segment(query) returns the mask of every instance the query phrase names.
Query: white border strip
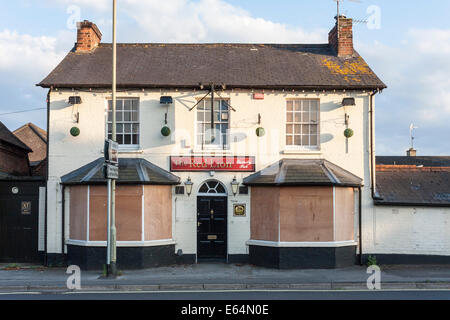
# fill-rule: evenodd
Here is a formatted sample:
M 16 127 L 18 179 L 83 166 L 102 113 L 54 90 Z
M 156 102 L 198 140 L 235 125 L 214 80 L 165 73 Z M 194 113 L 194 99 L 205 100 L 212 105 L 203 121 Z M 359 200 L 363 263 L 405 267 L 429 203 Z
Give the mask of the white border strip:
M 271 247 L 335 247 L 356 246 L 357 242 L 353 240 L 347 241 L 343 241 L 321 242 L 277 242 L 273 241 L 255 240 L 249 240 L 245 243 L 248 245 L 262 246 Z
M 88 242 L 90 238 L 90 187 L 88 184 L 87 189 L 87 211 L 86 216 L 87 214 L 86 231 L 86 238 Z
M 38 209 L 39 207 L 38 216 L 38 251 L 44 251 L 45 249 L 45 222 L 46 224 L 45 217 L 45 213 L 46 191 L 46 187 L 39 187 L 39 200 Z
M 176 242 L 172 239 L 166 239 L 162 240 L 142 241 L 117 241 L 117 247 L 143 247 L 158 246 L 176 244 Z M 102 247 L 106 247 L 107 245 L 106 241 L 95 241 L 75 240 L 69 239 L 65 244 L 72 245 L 81 246 Z

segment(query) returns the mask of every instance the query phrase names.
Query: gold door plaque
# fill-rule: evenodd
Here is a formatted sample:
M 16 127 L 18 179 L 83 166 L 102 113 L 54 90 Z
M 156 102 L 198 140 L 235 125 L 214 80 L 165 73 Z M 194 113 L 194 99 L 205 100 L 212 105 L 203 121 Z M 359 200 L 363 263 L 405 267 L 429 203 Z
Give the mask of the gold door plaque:
M 208 240 L 217 240 L 217 235 L 209 235 L 207 236 Z

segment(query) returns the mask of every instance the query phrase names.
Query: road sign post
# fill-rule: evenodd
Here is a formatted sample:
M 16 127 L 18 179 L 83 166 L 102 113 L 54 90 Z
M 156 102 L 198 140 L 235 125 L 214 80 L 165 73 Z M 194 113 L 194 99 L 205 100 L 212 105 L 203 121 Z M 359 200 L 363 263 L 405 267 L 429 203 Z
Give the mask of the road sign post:
M 116 239 L 115 230 L 115 225 L 113 213 L 114 209 L 113 199 L 115 195 L 112 191 L 115 186 L 114 181 L 119 178 L 119 165 L 118 152 L 119 144 L 111 140 L 106 140 L 104 147 L 104 155 L 105 161 L 103 171 L 104 176 L 107 180 L 108 195 L 107 200 L 108 200 L 107 207 L 107 256 L 106 262 L 107 268 L 107 276 L 116 276 L 115 259 L 115 243 Z

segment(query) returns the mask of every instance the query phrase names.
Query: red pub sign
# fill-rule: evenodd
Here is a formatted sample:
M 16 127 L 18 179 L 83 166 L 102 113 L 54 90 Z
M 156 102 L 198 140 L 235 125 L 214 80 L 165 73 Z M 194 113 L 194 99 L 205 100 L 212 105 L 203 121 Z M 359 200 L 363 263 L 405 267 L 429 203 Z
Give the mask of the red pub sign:
M 250 156 L 242 157 L 228 156 L 220 157 L 196 156 L 172 156 L 170 159 L 170 171 L 183 171 L 187 172 L 198 171 L 218 171 L 241 172 L 255 172 L 255 157 L 248 157 Z

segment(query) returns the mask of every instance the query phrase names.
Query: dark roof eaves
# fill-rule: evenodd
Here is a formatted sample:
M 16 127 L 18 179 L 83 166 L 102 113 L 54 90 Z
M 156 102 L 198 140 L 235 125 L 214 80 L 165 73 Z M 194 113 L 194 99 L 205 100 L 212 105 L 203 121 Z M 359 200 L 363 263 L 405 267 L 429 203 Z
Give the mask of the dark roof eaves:
M 267 187 L 271 186 L 272 187 L 276 186 L 280 187 L 287 186 L 291 187 L 296 186 L 326 186 L 333 187 L 331 186 L 342 187 L 349 187 L 358 188 L 364 186 L 362 185 L 355 184 L 349 183 L 342 183 L 320 182 L 295 182 L 289 183 L 291 182 L 279 183 L 267 183 L 261 182 L 263 183 L 253 182 L 247 183 L 243 182 L 244 185 L 249 186 L 255 186 L 262 187 L 267 186 Z
M 120 181 L 120 179 L 115 181 L 117 185 L 166 185 L 168 186 L 171 185 L 178 185 L 181 183 L 179 182 L 162 182 L 140 181 Z M 61 182 L 61 185 L 69 186 L 86 185 L 107 185 L 107 181 L 106 180 L 104 181 L 87 181 L 79 182 L 81 181 L 73 182 Z
M 396 202 L 390 201 L 377 200 L 373 202 L 375 203 L 374 204 L 378 206 L 397 206 L 404 207 L 408 206 L 419 207 L 450 207 L 450 202 L 448 203 L 426 203 L 408 202 L 404 202 L 400 201 Z
M 266 84 L 268 85 L 250 85 L 228 84 L 225 83 L 227 89 L 258 89 L 287 90 L 349 90 L 371 90 L 376 91 L 383 90 L 387 88 L 386 84 L 380 85 L 366 85 L 362 86 L 356 85 L 296 85 L 290 84 L 282 85 L 278 84 L 274 85 Z M 117 84 L 118 89 L 140 90 L 145 89 L 198 89 L 200 85 L 196 84 L 121 84 Z M 47 83 L 41 82 L 41 83 L 35 85 L 44 88 L 77 89 L 99 89 L 110 90 L 112 84 L 65 84 Z

